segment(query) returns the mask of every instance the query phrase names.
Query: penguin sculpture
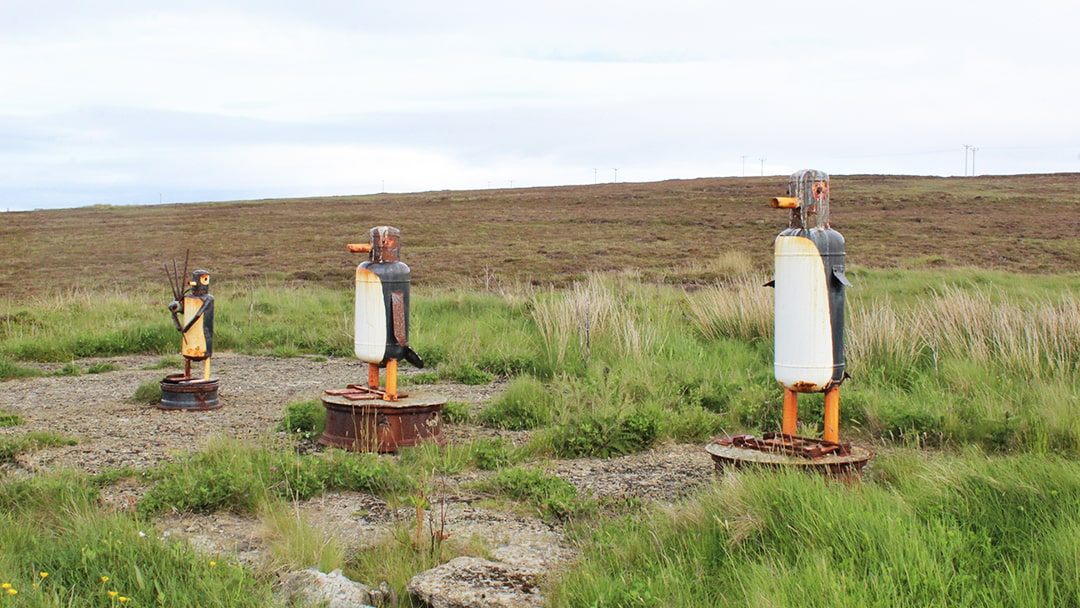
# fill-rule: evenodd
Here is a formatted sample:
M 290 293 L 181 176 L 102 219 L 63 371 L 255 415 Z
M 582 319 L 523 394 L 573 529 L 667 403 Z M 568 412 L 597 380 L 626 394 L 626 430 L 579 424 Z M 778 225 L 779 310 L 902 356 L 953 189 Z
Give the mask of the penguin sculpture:
M 188 289 L 177 295 L 177 299 L 170 303 L 169 307 L 175 327 L 182 335 L 181 353 L 185 360 L 185 378 L 191 378 L 191 361 L 203 361 L 203 380 L 210 381 L 210 361 L 213 351 L 214 297 L 209 294 L 210 273 L 204 270 L 194 270 Z M 182 323 L 179 315 L 183 315 Z
M 775 286 L 775 351 L 774 376 L 784 389 L 784 404 L 781 430 L 784 435 L 796 435 L 798 393 L 825 392 L 823 439 L 836 444 L 839 440 L 839 387 L 846 377 L 844 358 L 844 327 L 845 287 L 851 285 L 845 275 L 845 242 L 843 236 L 829 226 L 829 179 L 826 173 L 814 170 L 804 170 L 791 174 L 787 197 L 772 198 L 772 207 L 790 210 L 789 227 L 777 236 L 774 243 L 775 279 L 770 285 Z
M 354 351 L 357 358 L 369 364 L 368 388 L 382 393 L 383 400 L 397 401 L 397 362 L 402 358 L 417 367 L 423 367 L 423 360 L 409 345 L 409 305 L 410 269 L 400 258 L 401 235 L 399 229 L 388 226 L 378 226 L 370 230 L 370 244 L 347 244 L 349 252 L 369 254 L 369 259 L 359 264 L 356 270 L 355 319 Z M 379 369 L 386 367 L 386 390 L 379 391 Z

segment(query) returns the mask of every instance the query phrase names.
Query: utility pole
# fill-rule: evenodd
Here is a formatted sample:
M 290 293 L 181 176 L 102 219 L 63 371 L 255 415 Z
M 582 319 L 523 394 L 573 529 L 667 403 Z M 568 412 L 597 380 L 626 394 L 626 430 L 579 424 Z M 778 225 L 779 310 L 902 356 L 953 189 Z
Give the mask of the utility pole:
M 965 178 L 968 174 L 968 152 L 971 146 L 965 143 L 963 146 L 965 150 L 965 157 L 964 164 L 965 162 L 964 173 Z
M 759 158 L 759 160 L 761 163 L 761 169 L 760 176 L 763 176 L 763 170 L 764 162 L 768 159 L 764 158 Z

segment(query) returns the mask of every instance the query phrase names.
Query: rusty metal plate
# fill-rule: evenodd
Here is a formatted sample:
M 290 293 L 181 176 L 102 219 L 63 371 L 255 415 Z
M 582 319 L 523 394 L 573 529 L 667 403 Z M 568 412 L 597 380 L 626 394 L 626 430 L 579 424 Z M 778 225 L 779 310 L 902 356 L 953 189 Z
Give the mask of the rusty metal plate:
M 712 457 L 717 470 L 723 470 L 728 467 L 740 468 L 745 466 L 788 467 L 840 476 L 858 475 L 873 455 L 872 451 L 857 445 L 848 445 L 847 454 L 842 455 L 835 451 L 827 453 L 815 458 L 787 453 L 783 450 L 764 450 L 746 446 L 749 434 L 716 438 L 704 448 Z M 744 439 L 732 439 L 739 436 Z M 765 439 L 753 439 L 760 442 Z
M 440 445 L 446 444 L 442 432 L 442 410 L 447 398 L 417 396 L 400 398 L 394 402 L 378 400 L 351 400 L 348 395 L 324 394 L 322 401 L 327 413 L 325 431 L 318 441 L 322 445 L 354 451 L 375 452 L 394 452 L 404 447 L 411 447 L 426 441 L 434 441 Z

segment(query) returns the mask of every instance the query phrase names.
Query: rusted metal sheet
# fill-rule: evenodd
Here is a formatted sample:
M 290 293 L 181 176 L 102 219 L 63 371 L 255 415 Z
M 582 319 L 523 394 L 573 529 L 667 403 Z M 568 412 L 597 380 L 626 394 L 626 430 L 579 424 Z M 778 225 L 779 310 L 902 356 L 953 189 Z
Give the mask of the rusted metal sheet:
M 848 444 L 831 444 L 817 440 L 776 434 L 771 437 L 767 434 L 759 439 L 749 435 L 736 435 L 714 439 L 705 447 L 718 470 L 722 471 L 729 467 L 740 468 L 750 466 L 761 466 L 769 468 L 793 468 L 847 478 L 856 477 L 873 455 L 871 451 L 860 446 Z M 815 456 L 814 442 L 822 449 L 822 453 Z M 800 444 L 806 440 L 809 444 Z
M 388 402 L 377 399 L 358 401 L 351 401 L 347 395 L 331 394 L 327 391 L 322 400 L 327 412 L 325 431 L 318 441 L 322 445 L 354 451 L 377 452 L 384 453 L 397 451 L 401 448 L 414 446 L 427 441 L 433 441 L 441 445 L 446 444 L 442 433 L 442 421 L 441 412 L 446 400 L 442 398 L 400 398 L 395 402 Z
M 391 292 L 391 305 L 393 320 L 393 329 L 394 337 L 399 345 L 408 347 L 407 326 L 405 311 L 404 295 L 401 290 Z
M 746 434 L 723 437 L 714 440 L 719 444 L 767 452 L 776 452 L 809 459 L 817 459 L 829 454 L 834 454 L 842 456 L 851 455 L 851 443 L 840 443 L 779 433 L 766 433 L 760 438 Z
M 328 389 L 323 393 L 333 396 L 339 396 L 351 400 L 380 399 L 385 399 L 387 395 L 386 391 L 377 387 L 366 386 L 364 385 L 350 384 L 344 389 Z M 397 398 L 402 398 L 409 397 L 407 393 L 397 393 Z

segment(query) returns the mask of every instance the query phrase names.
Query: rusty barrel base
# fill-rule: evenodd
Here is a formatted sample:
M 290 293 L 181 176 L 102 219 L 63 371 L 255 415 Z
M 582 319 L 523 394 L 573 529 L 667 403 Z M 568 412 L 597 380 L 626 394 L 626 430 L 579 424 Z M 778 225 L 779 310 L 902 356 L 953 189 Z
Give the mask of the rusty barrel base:
M 856 445 L 850 445 L 850 454 L 843 456 L 832 454 L 812 459 L 775 452 L 768 452 L 747 448 L 721 444 L 714 441 L 707 445 L 705 449 L 712 457 L 717 470 L 721 471 L 728 467 L 736 467 L 753 466 L 795 468 L 808 471 L 819 472 L 839 477 L 858 475 L 874 454 L 870 450 Z
M 205 380 L 192 378 L 186 379 L 183 374 L 174 374 L 168 376 L 161 381 L 162 398 L 157 407 L 166 410 L 183 410 L 200 411 L 217 409 L 221 407 L 218 397 L 219 380 L 215 378 Z
M 351 400 L 339 395 L 324 394 L 322 400 L 326 413 L 326 426 L 318 444 L 354 451 L 373 452 L 394 452 L 404 447 L 411 447 L 426 441 L 434 441 L 440 445 L 445 445 L 445 439 L 442 435 L 442 409 L 447 401 L 446 397 L 415 394 L 392 402 L 379 399 L 365 400 Z

